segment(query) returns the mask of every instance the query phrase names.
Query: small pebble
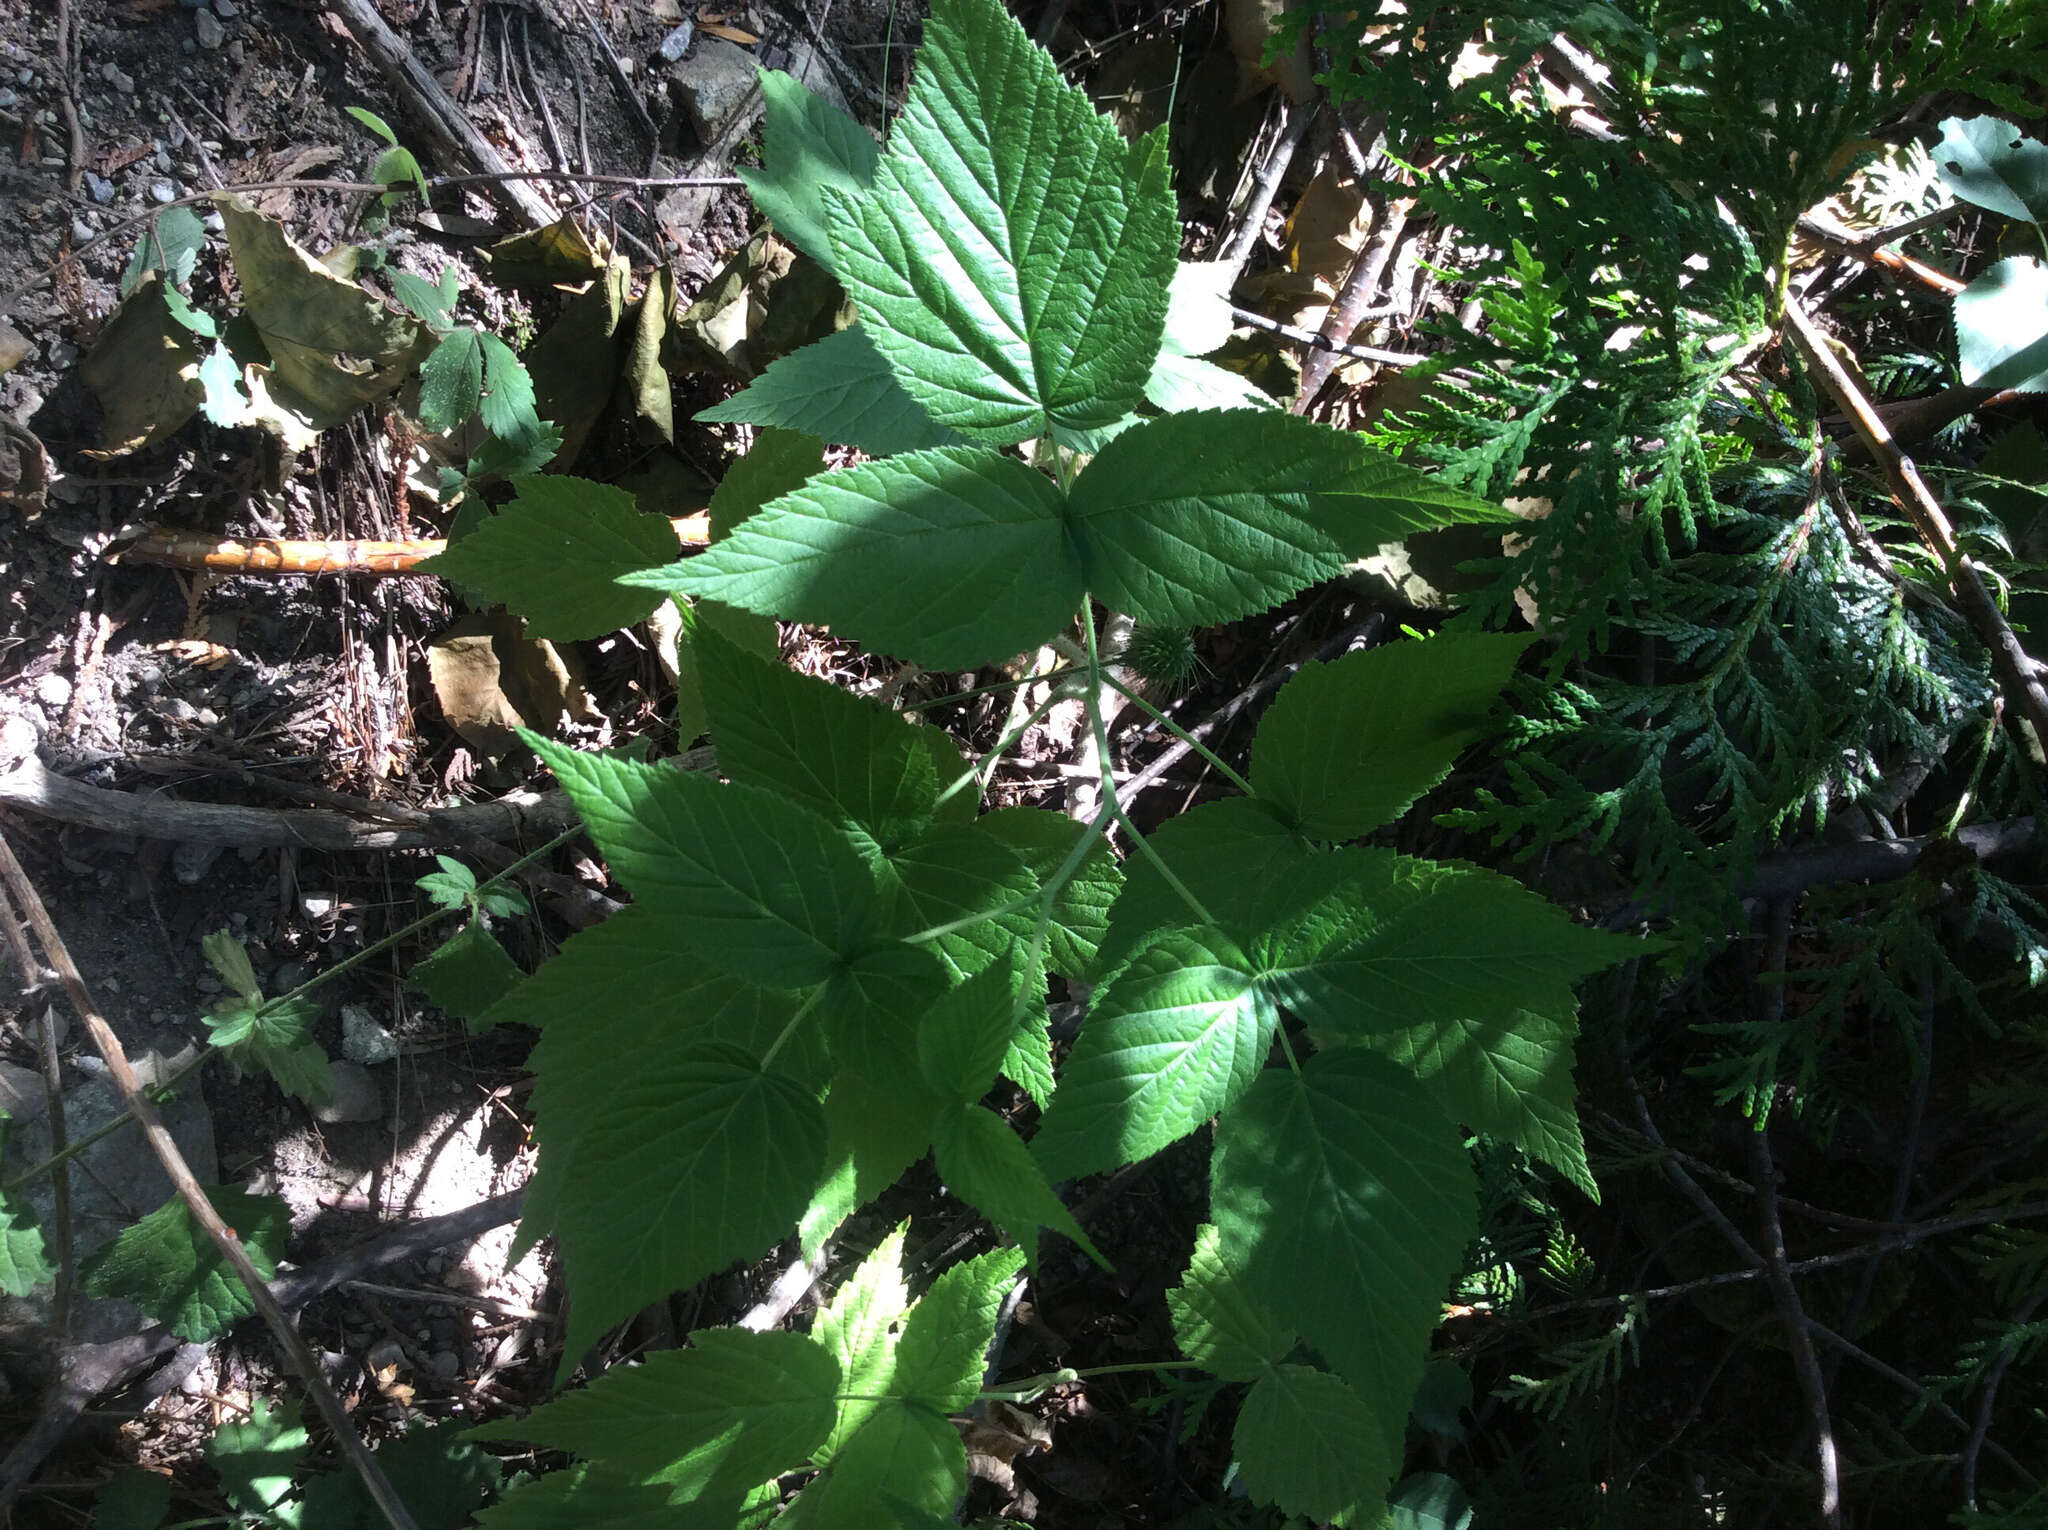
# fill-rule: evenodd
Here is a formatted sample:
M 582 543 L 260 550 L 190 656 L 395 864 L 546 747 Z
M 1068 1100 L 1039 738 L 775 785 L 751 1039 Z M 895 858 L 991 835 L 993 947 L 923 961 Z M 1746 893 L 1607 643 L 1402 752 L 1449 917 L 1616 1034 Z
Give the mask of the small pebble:
M 374 1065 L 392 1061 L 399 1055 L 399 1043 L 391 1031 L 376 1019 L 369 1009 L 361 1005 L 350 1004 L 342 1007 L 342 1053 L 351 1062 L 363 1065 Z
M 224 220 L 221 214 L 217 212 L 209 212 L 202 221 L 205 228 L 212 233 L 221 233 L 225 229 Z
M 24 87 L 32 86 L 35 82 L 36 77 L 34 69 L 22 68 L 17 75 L 17 82 Z
M 10 109 L 17 105 L 20 99 L 18 92 L 11 88 L 0 88 L 0 109 Z
M 213 10 L 223 19 L 232 20 L 239 16 L 239 7 L 234 0 L 214 0 Z
M 71 241 L 74 246 L 82 245 L 93 237 L 94 231 L 91 225 L 82 218 L 73 218 L 70 229 Z
M 79 354 L 77 347 L 69 342 L 58 339 L 48 343 L 46 351 L 52 365 L 61 370 L 67 369 L 75 363 Z
M 73 683 L 65 676 L 55 673 L 48 673 L 38 678 L 35 684 L 35 695 L 44 706 L 53 710 L 67 706 L 73 693 Z
M 160 179 L 150 182 L 148 193 L 151 199 L 160 205 L 167 205 L 177 200 L 179 193 L 178 187 L 172 180 Z
M 196 12 L 194 19 L 196 40 L 200 48 L 210 51 L 219 49 L 225 39 L 225 31 L 219 19 L 210 11 L 202 9 Z
M 137 88 L 133 78 L 121 70 L 113 62 L 107 62 L 102 69 L 102 75 L 106 82 L 114 87 L 117 92 L 123 95 L 133 95 Z
M 4 1110 L 19 1123 L 41 1118 L 47 1111 L 47 1097 L 41 1076 L 33 1070 L 10 1063 L 0 1062 L 0 1110 Z
M 172 696 L 165 700 L 160 709 L 162 715 L 171 720 L 182 722 L 193 722 L 198 715 L 197 710 L 192 704 L 181 697 Z M 161 684 L 161 675 L 156 678 L 156 683 Z
M 84 176 L 84 182 L 90 199 L 97 204 L 105 205 L 112 202 L 115 194 L 115 187 L 111 181 L 88 170 Z
M 407 1360 L 403 1347 L 396 1340 L 385 1338 L 372 1345 L 365 1356 L 366 1363 L 374 1370 L 380 1371 L 393 1366 L 405 1366 Z
M 663 63 L 674 63 L 686 53 L 694 35 L 694 22 L 686 21 L 666 36 L 656 50 L 656 56 Z
M 189 55 L 196 54 L 198 46 L 194 38 L 189 37 L 182 40 L 182 51 Z
M 199 973 L 194 984 L 202 994 L 217 995 L 223 991 L 223 985 L 218 976 L 210 971 Z
M 428 1367 L 434 1376 L 443 1380 L 455 1380 L 461 1373 L 461 1360 L 453 1351 L 436 1351 L 429 1359 Z

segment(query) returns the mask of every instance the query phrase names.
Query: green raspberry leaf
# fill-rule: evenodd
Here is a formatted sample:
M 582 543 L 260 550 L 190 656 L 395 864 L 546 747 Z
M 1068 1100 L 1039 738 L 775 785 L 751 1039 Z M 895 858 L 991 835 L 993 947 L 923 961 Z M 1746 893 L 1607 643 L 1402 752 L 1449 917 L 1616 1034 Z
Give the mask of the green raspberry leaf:
M 1025 1257 L 1036 1267 L 1038 1230 L 1047 1226 L 1071 1240 L 1106 1270 L 1111 1266 L 1056 1194 L 1030 1150 L 1002 1117 L 978 1104 L 964 1104 L 941 1116 L 934 1131 L 934 1158 L 941 1180 L 949 1190 L 979 1211 L 1021 1246 Z
M 291 1530 L 299 1530 L 304 1506 L 291 1497 L 294 1476 L 303 1467 L 310 1443 L 305 1428 L 290 1422 L 282 1411 L 274 1413 L 266 1400 L 256 1399 L 247 1422 L 223 1422 L 205 1448 L 207 1462 L 220 1477 L 227 1499 L 240 1514 Z
M 838 1361 L 820 1343 L 795 1333 L 715 1329 L 693 1333 L 688 1349 L 657 1352 L 636 1367 L 612 1369 L 585 1389 L 563 1395 L 522 1419 L 495 1421 L 470 1432 L 473 1439 L 528 1441 L 600 1460 L 606 1470 L 666 1485 L 683 1497 L 712 1498 L 743 1493 L 776 1475 L 803 1465 L 825 1441 L 835 1419 L 841 1379 Z
M 1439 483 L 1365 446 L 1360 438 L 1279 411 L 1259 409 L 1174 414 L 1133 427 L 1103 448 L 1075 484 L 1068 512 L 1087 559 L 1087 584 L 1097 599 L 1146 623 L 1198 626 L 1241 619 L 1342 571 L 1348 560 L 1419 530 L 1460 522 L 1512 520 L 1512 513 Z
M 431 1001 L 450 1014 L 471 1023 L 472 1030 L 479 1033 L 491 1027 L 485 1017 L 492 1006 L 522 981 L 526 976 L 494 936 L 479 921 L 468 924 L 412 968 L 411 981 L 426 992 Z
M 902 1323 L 890 1394 L 944 1413 L 965 1411 L 978 1395 L 999 1310 L 1025 1259 L 1019 1250 L 997 1250 L 954 1264 L 940 1275 Z
M 700 677 L 720 767 L 732 781 L 772 789 L 832 818 L 847 821 L 871 835 L 886 851 L 926 827 L 939 786 L 931 757 L 915 737 L 916 727 L 897 712 L 834 685 L 744 653 L 715 634 L 704 631 L 696 637 Z
M 941 0 L 932 7 L 909 96 L 864 198 L 826 191 L 836 272 L 898 377 L 938 424 L 995 444 L 1112 424 L 1137 408 L 1159 344 L 1181 230 L 1168 183 L 1163 132 L 1127 144 L 994 0 Z
M 317 1106 L 331 1098 L 331 1069 L 325 1052 L 311 1036 L 311 1027 L 319 1016 L 318 1006 L 304 1000 L 253 1001 L 236 998 L 224 1000 L 204 1017 L 212 1042 L 242 1075 L 269 1074 L 284 1091 Z
M 1005 957 L 947 992 L 924 1014 L 917 1040 L 918 1063 L 925 1083 L 945 1102 L 967 1104 L 980 1100 L 992 1086 L 1006 1058 L 1014 1029 L 1017 989 L 1013 959 L 1006 952 Z
M 674 931 L 709 962 L 741 978 L 770 986 L 795 988 L 826 980 L 864 945 L 876 899 L 874 876 L 846 833 L 809 810 L 761 787 L 725 786 L 675 768 L 574 751 L 526 733 L 527 741 L 553 769 L 617 874 L 636 895 L 675 917 Z
M 1054 898 L 1048 935 L 1048 965 L 1065 978 L 1080 979 L 1090 970 L 1110 923 L 1111 912 L 1123 887 L 1124 876 L 1105 840 L 1097 837 Z M 1054 810 L 1023 807 L 1002 808 L 979 819 L 979 827 L 1018 856 L 1044 885 L 1049 886 L 1088 832 L 1087 827 Z
M 480 334 L 484 374 L 484 394 L 478 408 L 485 428 L 500 440 L 517 443 L 533 439 L 542 427 L 536 409 L 536 392 L 527 368 L 510 346 L 493 334 Z
M 739 392 L 694 416 L 706 423 L 739 423 L 795 429 L 881 457 L 963 442 L 961 434 L 936 424 L 900 381 L 864 326 L 856 324 L 779 359 Z
M 441 870 L 417 878 L 416 886 L 437 907 L 450 910 L 460 908 L 476 891 L 479 884 L 473 871 L 463 863 L 449 856 L 437 854 L 435 858 Z
M 434 434 L 448 434 L 461 428 L 478 410 L 484 383 L 484 358 L 478 330 L 465 326 L 447 331 L 421 366 L 418 411 L 420 423 Z
M 1214 929 L 1180 929 L 1161 934 L 1116 972 L 1098 992 L 1032 1149 L 1050 1179 L 1056 1181 L 1137 1161 L 1186 1135 L 1242 1095 L 1264 1065 L 1278 1016 L 1263 997 L 1255 968 L 1236 944 Z
M 763 101 L 763 168 L 737 170 L 757 206 L 786 241 L 830 270 L 835 257 L 826 229 L 827 217 L 823 189 L 827 185 L 846 195 L 858 197 L 867 191 L 880 150 L 871 134 L 855 120 L 787 73 L 764 69 L 759 72 Z
M 913 453 L 822 475 L 771 503 L 716 545 L 681 563 L 634 576 L 630 583 L 711 598 L 764 614 L 825 625 L 873 647 L 941 669 L 965 668 L 1019 654 L 1063 626 L 1084 592 L 1080 561 L 1065 532 L 1060 492 L 1046 477 L 1017 459 L 963 447 Z
M 676 533 L 664 518 L 640 513 L 632 496 L 619 489 L 568 476 L 534 475 L 517 480 L 517 498 L 469 534 L 419 565 L 529 619 L 528 635 L 557 641 L 597 637 L 644 619 L 661 601 L 648 590 L 620 587 L 619 576 L 670 563 L 677 555 Z
M 861 310 L 877 347 L 934 420 L 978 440 L 1007 445 L 1048 432 L 1108 426 L 1135 409 L 1159 348 L 1179 239 L 1176 208 L 1168 186 L 1163 133 L 1128 145 L 994 0 L 939 0 L 931 10 L 910 96 L 864 196 L 826 190 L 836 274 Z
M 45 1255 L 45 1242 L 25 1197 L 0 1189 L 0 1292 L 13 1297 L 25 1297 L 38 1285 L 54 1277 L 55 1268 Z M 0 1113 L 0 1168 L 4 1168 L 4 1149 L 8 1118 Z
M 1534 638 L 1471 634 L 1395 643 L 1345 656 L 1330 663 L 1305 665 L 1281 690 L 1259 724 L 1250 776 L 1261 797 L 1277 805 L 1292 825 L 1311 838 L 1348 841 L 1392 820 L 1446 776 L 1458 755 L 1489 730 L 1488 718 L 1519 657 Z
M 528 1063 L 537 1078 L 532 1097 L 540 1152 L 537 1172 L 529 1187 L 516 1246 L 521 1251 L 557 1228 L 559 1206 L 608 1174 L 603 1159 L 584 1157 L 585 1147 L 610 1117 L 622 1058 L 642 1051 L 664 1057 L 699 1044 L 722 1042 L 756 1055 L 766 1052 L 794 1015 L 801 999 L 793 992 L 754 987 L 716 971 L 677 937 L 677 920 L 643 904 L 633 904 L 565 942 L 559 954 L 493 1006 L 485 1021 L 539 1026 L 541 1035 Z M 804 1026 L 777 1053 L 778 1070 L 814 1089 L 822 1087 L 827 1068 L 816 1029 Z
M 943 1104 L 937 1095 L 921 1098 L 915 1087 L 897 1079 L 878 1085 L 849 1070 L 835 1076 L 823 1107 L 827 1126 L 826 1171 L 798 1226 L 800 1246 L 806 1258 L 814 1257 L 825 1241 L 853 1212 L 868 1204 L 897 1181 L 927 1151 L 931 1141 L 931 1124 Z
M 1180 1283 L 1165 1295 L 1176 1337 L 1184 1355 L 1213 1374 L 1230 1381 L 1254 1381 L 1284 1359 L 1295 1345 L 1295 1338 L 1248 1289 L 1223 1255 L 1220 1234 L 1212 1222 L 1198 1229 L 1193 1257 Z
M 136 1303 L 150 1317 L 189 1342 L 206 1342 L 256 1310 L 246 1288 L 176 1195 L 82 1263 L 80 1288 L 90 1296 L 126 1298 Z M 267 1279 L 274 1273 L 276 1258 L 289 1234 L 289 1214 L 281 1199 L 249 1195 L 236 1187 L 207 1189 L 208 1200 L 239 1239 L 257 1273 Z
M 881 875 L 891 932 L 906 939 L 937 927 L 961 925 L 924 943 L 943 963 L 955 983 L 1014 953 L 1021 959 L 1035 933 L 1040 889 L 1038 880 L 1023 860 L 978 825 L 955 829 L 939 829 L 891 855 Z M 1043 992 L 1043 966 L 1018 978 L 1017 991 Z
M 1354 1388 L 1376 1422 L 1390 1480 L 1431 1332 L 1468 1240 L 1477 1232 L 1476 1183 L 1459 1132 L 1414 1080 L 1376 1055 L 1351 1049 L 1264 1072 L 1218 1126 L 1212 1165 L 1212 1216 L 1252 1294 L 1321 1353 Z
M 1645 952 L 1645 943 L 1577 926 L 1562 910 L 1508 878 L 1495 873 L 1416 860 L 1389 851 L 1361 849 L 1319 859 L 1337 885 L 1294 931 L 1279 931 L 1265 963 L 1267 991 L 1334 1035 L 1356 1038 L 1407 1028 L 1508 1017 L 1523 1008 L 1555 1015 L 1573 1012 L 1578 979 Z
M 1315 1523 L 1365 1527 L 1374 1525 L 1401 1458 L 1385 1440 L 1381 1420 L 1343 1379 L 1324 1371 L 1293 1364 L 1275 1366 L 1254 1383 L 1241 1408 L 1232 1440 L 1244 1489 L 1253 1498 Z
M 591 1343 L 650 1302 L 694 1283 L 737 1259 L 759 1257 L 796 1225 L 823 1168 L 826 1131 L 815 1093 L 786 1074 L 765 1069 L 751 1052 L 726 1044 L 710 1042 L 663 1054 L 636 1047 L 630 1069 L 614 1054 L 609 1109 L 583 1125 L 572 1156 L 548 1204 L 573 1302 L 562 1368 L 571 1369 Z

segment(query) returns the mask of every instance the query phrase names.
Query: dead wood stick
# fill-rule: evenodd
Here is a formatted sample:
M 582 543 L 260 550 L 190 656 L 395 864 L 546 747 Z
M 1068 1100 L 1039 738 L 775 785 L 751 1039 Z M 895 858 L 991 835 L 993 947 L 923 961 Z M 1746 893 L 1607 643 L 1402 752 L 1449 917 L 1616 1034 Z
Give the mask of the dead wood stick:
M 1807 214 L 1797 220 L 1798 231 L 1862 262 L 1877 265 L 1896 274 L 1907 277 L 1949 298 L 1954 298 L 1967 285 L 1959 279 L 1901 253 L 1860 241 L 1854 233 Z
M 341 19 L 355 40 L 400 97 L 431 153 L 450 164 L 467 164 L 489 175 L 517 175 L 497 149 L 487 140 L 381 16 L 372 0 L 328 0 L 328 8 Z M 543 228 L 557 221 L 561 212 L 530 183 L 516 178 L 493 182 L 488 189 L 503 205 L 533 229 Z
M 1788 293 L 1784 307 L 1788 334 L 1827 392 L 1850 419 L 1860 439 L 1884 473 L 1890 493 L 1947 572 L 1957 604 L 1988 652 L 2008 703 L 2022 714 L 2035 735 L 2033 750 L 2037 757 L 2048 750 L 2048 691 L 2043 688 L 2034 663 L 1991 596 L 1974 564 L 1962 551 L 1948 517 L 1908 456 L 1900 449 L 1866 395 L 1835 354 L 1796 298 Z
M 301 1378 L 340 1449 L 393 1530 L 418 1530 L 410 1513 L 355 1430 L 347 1412 L 322 1373 L 318 1359 L 295 1328 L 237 1238 L 210 1202 L 135 1074 L 122 1045 L 101 1014 L 50 915 L 6 839 L 0 833 L 0 877 L 14 902 L 25 912 L 46 957 L 57 970 L 74 1009 L 105 1064 L 117 1090 L 188 1211 L 239 1278 Z
M 0 1511 L 4 1511 L 44 1461 L 61 1444 L 91 1401 L 152 1361 L 179 1348 L 184 1341 L 159 1324 L 113 1341 L 69 1345 L 63 1350 L 37 1422 L 0 1461 Z M 496 1197 L 459 1212 L 396 1227 L 376 1238 L 313 1265 L 278 1276 L 268 1287 L 280 1307 L 291 1311 L 361 1275 L 480 1234 L 518 1217 L 524 1190 Z
M 146 527 L 135 535 L 111 544 L 106 555 L 110 561 L 143 563 L 195 571 L 296 576 L 343 574 L 382 576 L 413 574 L 420 563 L 447 550 L 443 539 L 381 541 L 354 539 L 232 539 L 162 527 Z M 700 548 L 708 542 L 708 512 L 670 518 L 683 548 Z
M 15 718 L 0 731 L 0 807 L 116 834 L 242 848 L 294 848 L 336 851 L 411 849 L 453 845 L 476 839 L 508 841 L 525 834 L 546 837 L 576 822 L 575 809 L 563 792 L 519 792 L 493 802 L 429 809 L 366 807 L 371 812 L 388 812 L 387 822 L 323 809 L 267 809 L 179 800 L 87 785 L 49 771 L 38 758 L 33 727 Z

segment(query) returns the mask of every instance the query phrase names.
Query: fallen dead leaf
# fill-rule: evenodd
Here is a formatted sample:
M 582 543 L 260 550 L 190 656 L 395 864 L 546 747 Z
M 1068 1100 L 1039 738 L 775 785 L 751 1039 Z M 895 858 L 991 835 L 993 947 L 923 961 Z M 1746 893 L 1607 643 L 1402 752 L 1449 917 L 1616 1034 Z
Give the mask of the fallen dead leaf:
M 121 302 L 80 364 L 80 376 L 103 412 L 103 445 L 86 453 L 103 459 L 125 455 L 166 440 L 189 420 L 205 394 L 199 378 L 200 353 L 190 332 L 172 316 L 160 278 L 152 272 Z

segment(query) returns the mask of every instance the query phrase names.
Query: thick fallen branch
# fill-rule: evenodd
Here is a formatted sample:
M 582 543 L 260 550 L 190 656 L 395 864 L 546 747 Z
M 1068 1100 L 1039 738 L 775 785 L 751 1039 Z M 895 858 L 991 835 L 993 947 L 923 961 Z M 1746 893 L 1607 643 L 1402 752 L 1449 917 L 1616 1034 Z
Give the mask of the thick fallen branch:
M 412 574 L 421 562 L 446 550 L 447 543 L 440 539 L 377 541 L 354 539 L 297 540 L 289 539 L 235 539 L 152 526 L 108 546 L 109 561 L 145 563 L 187 570 L 232 574 L 324 575 L 345 574 L 380 576 Z M 708 539 L 708 512 L 670 518 L 680 542 L 687 550 L 704 546 Z
M 178 1349 L 184 1341 L 160 1325 L 113 1341 L 66 1346 L 37 1421 L 0 1462 L 0 1511 L 4 1511 L 51 1453 L 59 1447 L 91 1401 L 153 1361 Z M 278 1276 L 267 1287 L 279 1308 L 292 1312 L 324 1293 L 376 1270 L 486 1232 L 517 1218 L 523 1199 L 523 1190 L 491 1199 L 463 1211 L 402 1226 L 315 1265 Z
M 478 839 L 507 841 L 556 834 L 576 823 L 575 809 L 562 792 L 519 792 L 493 802 L 423 810 L 364 801 L 362 817 L 323 809 L 272 809 L 194 802 L 86 785 L 49 771 L 36 755 L 34 728 L 17 718 L 0 727 L 0 806 L 109 833 L 237 848 L 297 848 L 336 851 L 410 849 L 455 845 Z

